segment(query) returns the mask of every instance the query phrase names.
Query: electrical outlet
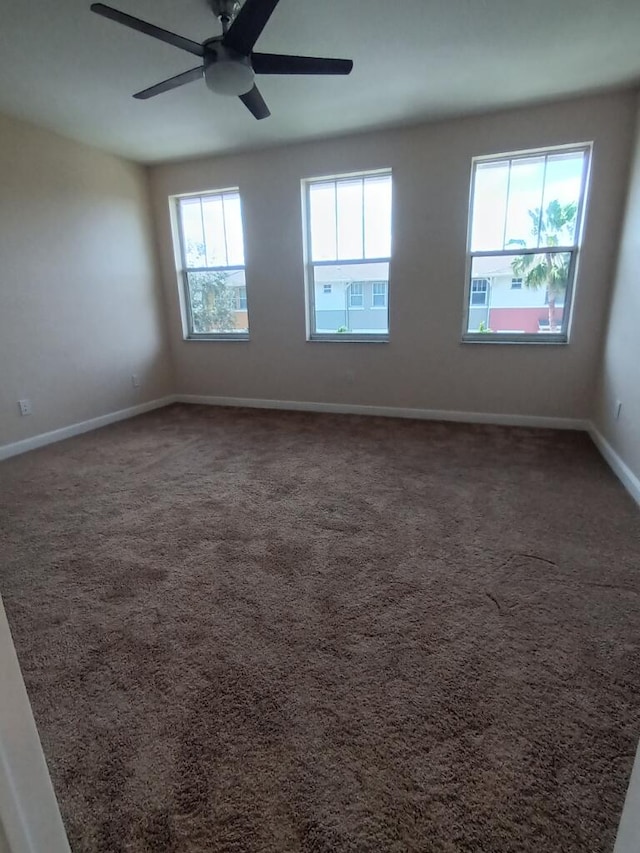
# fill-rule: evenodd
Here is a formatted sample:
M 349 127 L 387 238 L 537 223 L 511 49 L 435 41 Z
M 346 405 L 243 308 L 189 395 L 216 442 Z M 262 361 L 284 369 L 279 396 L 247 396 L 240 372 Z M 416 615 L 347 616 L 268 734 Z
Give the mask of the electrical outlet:
M 18 404 L 21 416 L 26 416 L 32 414 L 32 407 L 30 399 L 23 399 L 18 401 Z
M 139 375 L 137 374 L 132 374 L 131 377 L 131 381 L 133 388 L 139 388 L 141 383 L 140 382 Z
M 622 402 L 618 400 L 617 400 L 614 407 L 614 415 L 616 420 L 619 419 L 622 407 Z

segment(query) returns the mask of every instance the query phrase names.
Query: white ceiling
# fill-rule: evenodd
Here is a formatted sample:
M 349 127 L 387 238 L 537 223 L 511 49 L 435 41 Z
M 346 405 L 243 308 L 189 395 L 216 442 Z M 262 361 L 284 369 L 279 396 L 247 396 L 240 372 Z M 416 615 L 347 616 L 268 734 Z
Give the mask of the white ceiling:
M 640 81 L 640 2 L 636 0 L 320 0 L 281 0 L 256 46 L 256 50 L 353 58 L 355 65 L 350 77 L 262 77 L 257 80 L 273 116 L 258 123 L 237 98 L 215 96 L 199 81 L 148 101 L 134 101 L 130 94 L 196 65 L 197 58 L 89 12 L 90 0 L 3 0 L 0 19 L 0 110 L 141 162 L 152 162 L 251 147 L 489 109 Z M 220 32 L 206 0 L 107 0 L 108 4 L 199 42 Z

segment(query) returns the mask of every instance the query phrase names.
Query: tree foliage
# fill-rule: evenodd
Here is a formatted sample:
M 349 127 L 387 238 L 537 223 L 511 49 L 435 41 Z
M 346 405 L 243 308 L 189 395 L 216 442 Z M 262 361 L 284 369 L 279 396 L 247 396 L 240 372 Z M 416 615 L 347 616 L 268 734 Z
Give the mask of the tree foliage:
M 525 286 L 532 289 L 546 288 L 550 331 L 557 331 L 556 300 L 563 297 L 566 291 L 569 275 L 570 253 L 544 251 L 545 248 L 551 248 L 573 243 L 573 235 L 575 230 L 577 207 L 575 203 L 563 205 L 557 200 L 552 200 L 544 210 L 538 208 L 528 211 L 532 224 L 531 233 L 535 240 L 535 244 L 543 249 L 539 253 L 522 255 L 514 258 L 511 265 L 514 275 L 522 278 Z M 512 240 L 509 245 L 527 245 L 525 240 Z
M 188 272 L 188 278 L 192 321 L 194 333 L 226 332 L 235 330 L 235 289 L 228 285 L 228 274 L 223 271 L 214 271 Z M 190 264 L 195 265 L 194 258 L 199 262 L 204 258 L 204 245 L 198 244 L 190 244 L 187 248 L 187 254 Z
M 234 289 L 227 284 L 228 275 L 222 271 L 209 271 L 205 272 L 189 272 L 189 285 L 192 319 L 194 331 L 199 333 L 234 331 L 234 322 L 235 294 Z

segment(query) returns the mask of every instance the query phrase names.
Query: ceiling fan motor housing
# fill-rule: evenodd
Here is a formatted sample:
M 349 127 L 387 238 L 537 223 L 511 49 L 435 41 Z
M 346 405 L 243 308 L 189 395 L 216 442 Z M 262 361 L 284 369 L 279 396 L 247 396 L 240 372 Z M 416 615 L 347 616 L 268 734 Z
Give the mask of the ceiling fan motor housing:
M 206 85 L 213 91 L 219 94 L 237 96 L 248 93 L 253 87 L 255 75 L 248 57 L 244 57 L 217 41 L 206 50 L 204 59 L 205 63 L 205 69 L 204 73 Z

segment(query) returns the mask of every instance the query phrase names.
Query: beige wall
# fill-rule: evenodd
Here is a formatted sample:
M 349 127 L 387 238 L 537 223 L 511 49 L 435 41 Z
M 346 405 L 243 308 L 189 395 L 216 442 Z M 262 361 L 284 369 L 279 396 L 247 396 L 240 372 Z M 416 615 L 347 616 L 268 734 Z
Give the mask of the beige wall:
M 251 153 L 152 167 L 151 176 L 178 389 L 182 393 L 579 418 L 590 416 L 626 181 L 636 101 L 631 93 L 621 93 L 489 115 Z M 509 346 L 460 344 L 471 157 L 480 155 L 594 140 L 591 189 L 570 346 Z M 390 276 L 390 343 L 305 342 L 300 179 L 391 166 L 394 179 L 394 256 Z M 242 194 L 251 331 L 251 342 L 183 342 L 167 196 L 238 185 Z
M 602 361 L 601 380 L 596 409 L 596 426 L 637 478 L 640 478 L 640 213 L 640 99 L 638 105 L 638 121 L 634 160 L 632 170 L 609 321 Z M 615 418 L 616 401 L 623 402 L 619 418 Z
M 5 444 L 162 396 L 172 389 L 162 302 L 158 286 L 148 207 L 147 175 L 145 169 L 21 122 L 0 116 L 0 445 Z M 20 418 L 17 399 L 31 398 L 34 414 Z M 130 374 L 139 373 L 142 384 L 139 391 L 133 390 Z
M 0 853 L 10 853 L 7 840 L 1 822 L 0 825 Z

